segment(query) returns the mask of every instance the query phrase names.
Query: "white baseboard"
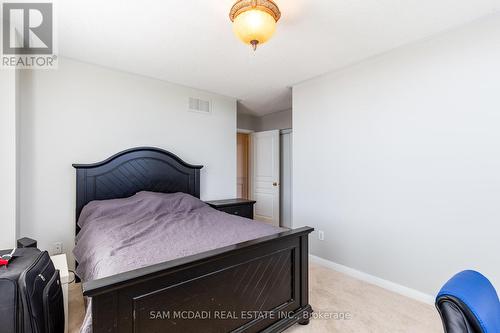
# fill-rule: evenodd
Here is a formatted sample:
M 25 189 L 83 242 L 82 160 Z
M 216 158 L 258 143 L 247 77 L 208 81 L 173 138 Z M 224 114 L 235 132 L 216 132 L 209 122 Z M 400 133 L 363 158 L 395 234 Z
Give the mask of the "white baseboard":
M 334 270 L 352 277 L 388 290 L 424 303 L 434 305 L 435 297 L 407 287 L 398 284 L 360 271 L 354 269 L 316 256 L 312 255 L 309 255 L 311 261 L 320 265 Z

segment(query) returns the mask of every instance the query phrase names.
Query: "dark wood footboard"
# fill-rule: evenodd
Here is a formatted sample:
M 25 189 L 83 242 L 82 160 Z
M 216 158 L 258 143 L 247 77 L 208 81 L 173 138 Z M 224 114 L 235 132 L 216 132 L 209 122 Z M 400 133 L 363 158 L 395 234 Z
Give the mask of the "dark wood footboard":
M 296 323 L 306 324 L 312 310 L 308 301 L 308 235 L 314 229 L 305 227 L 270 236 L 151 266 L 83 284 L 84 295 L 92 298 L 93 332 L 145 333 L 166 332 L 281 332 Z

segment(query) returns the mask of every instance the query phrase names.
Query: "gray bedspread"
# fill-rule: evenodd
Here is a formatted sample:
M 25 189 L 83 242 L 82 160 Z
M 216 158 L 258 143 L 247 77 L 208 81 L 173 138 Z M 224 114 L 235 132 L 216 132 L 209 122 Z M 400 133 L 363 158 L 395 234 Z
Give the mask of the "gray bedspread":
M 147 192 L 140 192 L 129 198 L 89 202 L 82 211 L 78 223 L 81 229 L 77 237 L 77 244 L 73 252 L 78 263 L 77 275 L 84 281 L 93 280 L 154 264 L 187 256 L 257 238 L 278 233 L 284 230 L 269 225 L 217 211 L 195 197 L 182 193 L 167 194 Z M 81 332 L 91 332 L 90 312 L 87 308 L 87 315 Z

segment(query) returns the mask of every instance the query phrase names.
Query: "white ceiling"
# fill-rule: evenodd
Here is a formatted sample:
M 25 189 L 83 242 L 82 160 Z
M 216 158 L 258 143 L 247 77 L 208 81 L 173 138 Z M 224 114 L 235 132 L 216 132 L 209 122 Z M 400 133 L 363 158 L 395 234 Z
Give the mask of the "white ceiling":
M 478 18 L 500 9 L 500 0 L 276 0 L 283 14 L 276 35 L 268 44 L 260 46 L 256 53 L 236 39 L 233 34 L 228 12 L 234 0 L 59 0 L 57 4 L 59 40 L 59 53 L 64 56 L 87 62 L 148 76 L 237 98 L 246 112 L 260 115 L 291 108 L 291 85 L 340 68 L 394 48 Z

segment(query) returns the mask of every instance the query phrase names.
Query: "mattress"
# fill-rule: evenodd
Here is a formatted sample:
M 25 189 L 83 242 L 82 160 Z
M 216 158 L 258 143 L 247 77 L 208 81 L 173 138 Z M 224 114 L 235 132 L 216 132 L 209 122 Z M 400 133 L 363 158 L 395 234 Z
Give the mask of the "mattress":
M 76 240 L 76 246 L 73 252 L 78 263 L 77 274 L 83 281 L 93 280 L 167 261 L 270 235 L 278 233 L 285 230 L 270 225 L 217 211 L 195 197 L 182 193 L 169 194 L 148 192 L 140 192 L 129 198 L 89 202 L 83 209 L 78 222 L 81 229 Z M 90 302 L 81 332 L 91 332 Z

